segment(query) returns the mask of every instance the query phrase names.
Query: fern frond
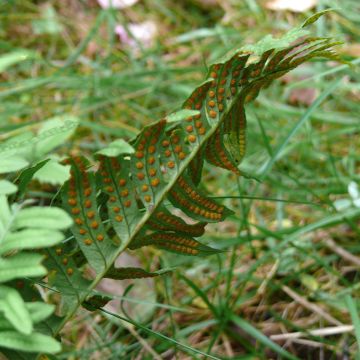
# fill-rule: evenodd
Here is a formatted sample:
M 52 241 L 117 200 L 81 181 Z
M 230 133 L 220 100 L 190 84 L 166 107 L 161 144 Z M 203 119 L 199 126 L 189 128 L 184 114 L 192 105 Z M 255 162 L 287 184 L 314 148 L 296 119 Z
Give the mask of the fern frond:
M 109 271 L 118 255 L 127 248 L 134 249 L 150 245 L 180 254 L 191 255 L 208 255 L 219 252 L 193 239 L 203 234 L 205 223 L 221 221 L 231 214 L 231 210 L 207 197 L 206 191 L 198 188 L 201 178 L 201 172 L 204 161 L 231 171 L 237 175 L 242 175 L 238 167 L 245 154 L 246 132 L 245 103 L 255 99 L 261 89 L 307 60 L 316 57 L 334 58 L 334 53 L 330 49 L 338 43 L 330 39 L 309 37 L 306 30 L 300 28 L 291 31 L 282 39 L 273 39 L 270 35 L 255 45 L 236 50 L 220 61 L 210 66 L 206 81 L 196 88 L 184 103 L 181 111 L 189 114 L 185 120 L 176 119 L 170 122 L 168 117 L 145 127 L 129 145 L 113 146 L 98 153 L 99 164 L 96 176 L 83 158 L 75 158 L 68 160 L 72 167 L 72 176 L 63 189 L 63 202 L 76 223 L 72 229 L 76 242 L 72 251 L 80 249 L 89 265 L 96 270 L 96 276 L 84 291 L 78 291 L 73 294 L 78 300 L 69 309 L 63 325 L 76 310 L 77 306 L 85 300 L 96 285 Z M 60 291 L 75 287 L 76 283 L 69 278 L 75 275 L 81 277 L 82 268 L 72 269 L 71 273 L 57 261 L 58 273 L 63 283 L 56 282 Z M 188 223 L 166 209 L 165 199 L 197 223 Z
M 42 328 L 55 309 L 55 306 L 43 303 L 39 293 L 25 284 L 24 278 L 45 276 L 48 272 L 42 263 L 43 257 L 40 253 L 36 253 L 34 250 L 51 247 L 62 241 L 64 237 L 62 231 L 69 227 L 72 221 L 66 212 L 60 208 L 31 206 L 26 208 L 26 203 L 20 204 L 14 203 L 10 205 L 7 198 L 8 195 L 16 193 L 18 189 L 15 185 L 6 180 L 0 180 L 0 318 L 0 351 L 8 355 L 8 358 L 15 358 L 14 351 L 55 353 L 61 350 L 60 344 L 48 334 L 49 327 Z M 21 354 L 21 358 L 28 358 L 28 355 Z

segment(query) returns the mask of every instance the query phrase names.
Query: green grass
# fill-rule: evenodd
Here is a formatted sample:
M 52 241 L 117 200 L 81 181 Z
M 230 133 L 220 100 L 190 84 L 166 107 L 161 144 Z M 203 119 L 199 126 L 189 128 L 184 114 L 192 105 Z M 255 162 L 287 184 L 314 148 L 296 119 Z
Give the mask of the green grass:
M 353 205 L 337 211 L 335 200 L 350 199 L 347 187 L 351 181 L 360 184 L 359 110 L 359 74 L 356 68 L 359 62 L 353 51 L 359 52 L 359 6 L 355 0 L 334 1 L 322 0 L 318 8 L 341 7 L 336 13 L 329 14 L 318 24 L 317 31 L 319 36 L 333 36 L 346 42 L 340 49 L 344 57 L 354 63 L 353 67 L 327 62 L 308 63 L 290 74 L 284 83 L 276 82 L 247 108 L 248 126 L 248 145 L 246 158 L 240 168 L 260 180 L 240 178 L 214 168 L 206 168 L 206 183 L 214 195 L 236 212 L 224 223 L 208 226 L 204 241 L 227 251 L 217 256 L 192 259 L 148 249 L 136 260 L 146 268 L 177 267 L 173 275 L 154 280 L 146 288 L 147 280 L 137 280 L 126 295 L 109 294 L 124 304 L 127 312 L 104 311 L 92 314 L 82 309 L 62 333 L 64 350 L 58 359 L 152 359 L 156 356 L 172 359 L 268 359 L 272 358 L 307 359 L 336 359 L 343 356 L 359 357 L 359 268 L 344 253 L 329 246 L 328 238 L 334 240 L 338 248 L 359 258 L 360 209 Z M 90 154 L 116 138 L 130 139 L 143 126 L 178 108 L 194 86 L 203 79 L 207 65 L 233 47 L 259 39 L 269 33 L 280 34 L 300 23 L 310 14 L 277 13 L 266 10 L 262 1 L 221 1 L 223 7 L 202 5 L 200 0 L 178 2 L 162 0 L 145 0 L 124 11 L 101 11 L 94 1 L 16 1 L 0 2 L 0 69 L 6 70 L 0 73 L 0 141 L 36 129 L 47 119 L 56 115 L 70 114 L 80 117 L 80 125 L 72 139 L 56 151 L 59 155 L 84 153 Z M 159 28 L 159 35 L 151 48 L 144 48 L 135 53 L 122 45 L 112 31 L 115 23 L 125 24 L 153 19 Z M 32 182 L 31 195 L 46 203 L 55 196 L 58 187 Z M 343 325 L 354 325 L 354 330 L 329 336 L 313 335 L 308 331 Z M 307 104 L 293 102 L 294 91 L 304 91 L 308 88 L 316 91 Z M 292 341 L 271 340 L 271 336 L 300 331 L 305 335 Z M 58 30 L 38 34 L 40 24 L 57 24 Z M 57 19 L 44 19 L 44 7 L 52 4 Z M 19 55 L 18 50 L 31 50 L 25 59 Z M 129 283 L 111 286 L 125 290 Z

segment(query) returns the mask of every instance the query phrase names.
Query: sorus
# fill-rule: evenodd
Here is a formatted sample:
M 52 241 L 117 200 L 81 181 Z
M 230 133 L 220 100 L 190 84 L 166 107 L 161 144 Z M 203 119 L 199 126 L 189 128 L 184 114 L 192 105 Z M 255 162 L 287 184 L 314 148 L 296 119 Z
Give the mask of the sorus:
M 120 179 L 119 182 L 120 187 L 121 186 L 125 186 L 126 184 L 126 180 L 124 179 Z
M 72 206 L 75 206 L 77 204 L 77 200 L 75 198 L 72 198 L 68 199 L 68 204 Z
M 99 225 L 97 221 L 93 221 L 91 224 L 91 226 L 93 229 L 97 229 Z
M 139 173 L 138 172 L 137 177 L 139 180 L 143 180 L 145 177 L 144 173 Z
M 188 138 L 189 141 L 193 143 L 196 141 L 196 136 L 194 135 L 189 135 Z
M 119 215 L 117 215 L 116 217 L 115 215 L 115 220 L 119 222 L 121 222 L 123 220 L 123 216 Z
M 181 160 L 185 159 L 186 155 L 184 152 L 180 152 L 178 156 L 180 160 Z
M 154 187 L 158 186 L 160 182 L 161 181 L 157 178 L 151 180 L 151 185 Z
M 216 118 L 217 114 L 216 111 L 212 110 L 211 111 L 210 109 L 209 114 L 211 118 Z
M 129 191 L 126 189 L 122 191 L 121 192 L 121 196 L 123 197 L 127 197 L 129 195 Z

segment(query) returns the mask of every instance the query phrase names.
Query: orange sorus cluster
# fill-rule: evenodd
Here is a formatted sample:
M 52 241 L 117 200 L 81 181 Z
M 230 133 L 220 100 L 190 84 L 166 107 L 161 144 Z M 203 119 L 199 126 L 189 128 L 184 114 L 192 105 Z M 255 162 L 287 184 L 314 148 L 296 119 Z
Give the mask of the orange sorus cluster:
M 266 51 L 261 57 L 261 59 L 256 63 L 249 66 L 250 70 L 249 76 L 253 78 L 257 77 L 261 74 L 268 59 L 271 55 L 273 53 L 274 49 L 273 49 Z
M 243 155 L 245 152 L 245 141 L 246 119 L 244 105 L 244 103 L 239 101 L 233 107 L 224 120 L 223 125 L 223 130 L 226 135 L 232 132 L 236 132 L 238 137 L 238 142 L 240 149 L 240 153 Z
M 148 180 L 148 183 L 141 184 L 138 190 L 141 198 L 147 203 L 152 202 L 152 197 L 150 194 L 150 189 L 158 187 L 161 182 L 160 178 L 156 176 L 158 173 L 156 166 L 160 164 L 157 163 L 157 145 L 159 145 L 161 136 L 167 120 L 163 119 L 152 126 L 147 128 L 140 136 L 137 142 L 134 162 L 135 160 L 136 178 L 140 181 Z
M 192 255 L 197 255 L 199 251 L 193 247 L 199 246 L 199 243 L 195 240 L 191 238 L 181 236 L 181 235 L 165 233 L 156 233 L 151 235 L 152 243 L 154 240 L 156 245 L 179 252 Z
M 228 153 L 223 143 L 223 139 L 219 130 L 218 129 L 209 140 L 206 147 L 206 156 L 209 161 L 215 165 L 229 170 L 233 172 L 238 175 L 240 175 L 240 172 L 234 163 L 231 157 Z
M 67 267 L 68 265 L 69 260 L 67 256 L 63 254 L 63 249 L 59 247 L 55 249 L 55 252 L 57 256 L 62 257 L 61 262 L 63 266 Z M 66 274 L 70 276 L 73 275 L 74 271 L 75 270 L 71 267 L 68 267 L 66 270 Z M 52 270 L 51 273 L 56 273 L 56 270 Z
M 207 219 L 208 220 L 213 220 L 218 221 L 222 218 L 222 214 L 214 211 L 210 211 L 205 209 L 200 206 L 196 205 L 190 201 L 186 198 L 185 198 L 177 191 L 173 189 L 174 190 L 171 190 L 170 194 L 176 202 L 180 204 L 182 207 L 187 209 L 194 214 L 199 215 Z
M 162 221 L 168 224 L 175 226 L 177 230 L 184 232 L 186 232 L 193 236 L 199 236 L 203 234 L 204 232 L 204 227 L 207 223 L 200 223 L 191 225 L 187 224 L 181 219 L 171 214 L 167 214 L 164 212 L 159 211 L 156 215 L 157 218 Z
M 194 201 L 198 203 L 202 206 L 210 210 L 215 211 L 221 214 L 223 213 L 224 209 L 224 207 L 219 205 L 207 198 L 201 195 L 186 181 L 184 177 L 180 176 L 176 184 L 180 186 L 180 188 L 184 190 L 186 194 L 188 194 L 190 198 Z
M 211 67 L 209 76 L 213 79 L 211 86 L 208 92 L 207 110 L 210 117 L 215 119 L 218 115 L 218 112 L 222 112 L 224 109 L 225 83 L 226 84 L 229 73 L 228 71 L 231 64 L 230 61 L 224 69 L 220 64 L 216 64 Z
M 107 158 L 103 156 L 100 157 L 99 172 L 102 178 L 101 179 L 103 183 L 108 184 L 112 183 L 112 180 L 109 173 L 106 169 L 105 166 L 105 161 L 109 161 L 111 165 L 111 167 L 115 172 L 119 171 L 121 167 L 120 163 L 118 159 L 114 157 L 108 158 Z M 111 192 L 115 191 L 109 187 L 110 191 Z
M 199 120 L 194 120 L 195 117 L 189 117 L 185 120 L 188 122 L 192 122 L 194 124 L 190 125 L 187 125 L 185 128 L 186 132 L 190 134 L 188 136 L 187 138 L 190 143 L 194 143 L 199 135 L 201 136 L 205 135 L 206 131 L 203 121 Z
M 282 62 L 281 66 L 282 65 L 288 66 L 290 61 L 299 54 L 296 50 L 293 54 L 293 55 L 286 58 L 287 55 L 297 48 L 301 46 L 318 40 L 318 38 L 312 38 L 310 37 L 305 39 L 305 40 L 277 52 L 274 55 L 270 60 L 266 66 L 264 71 L 266 72 L 270 72 L 281 62 Z M 308 49 L 313 49 L 313 46 Z
M 206 134 L 206 126 L 201 119 L 201 113 L 198 114 L 193 116 L 189 117 L 185 120 L 191 124 L 185 126 L 185 131 L 189 134 L 187 138 L 190 143 L 195 143 L 197 138 Z M 206 92 L 210 84 L 204 84 L 195 90 L 191 95 L 184 105 L 184 109 L 198 110 L 200 111 L 202 109 L 206 95 Z
M 69 197 L 67 201 L 71 208 L 71 212 L 74 217 L 74 222 L 78 227 L 78 231 L 80 235 L 84 236 L 84 244 L 89 246 L 92 245 L 94 236 L 86 237 L 89 233 L 89 229 L 97 230 L 101 224 L 96 219 L 96 205 L 90 197 L 93 191 L 89 179 L 89 175 L 86 171 L 86 165 L 84 161 L 81 157 L 76 157 L 72 159 L 72 166 L 67 195 Z M 97 241 L 104 241 L 104 235 L 99 233 L 95 237 Z M 78 188 L 81 188 L 82 194 L 79 193 Z M 77 177 L 79 182 L 77 185 L 77 178 Z
M 114 213 L 114 219 L 118 222 L 122 222 L 124 218 L 124 215 L 118 214 L 122 211 L 121 207 L 126 208 L 130 208 L 133 202 L 129 199 L 130 195 L 129 184 L 129 179 L 119 176 L 119 171 L 121 168 L 121 164 L 117 158 L 105 158 L 101 158 L 101 160 L 99 168 L 100 174 L 102 177 L 103 186 L 103 190 L 109 195 L 109 202 L 114 204 L 109 206 L 109 210 Z M 108 165 L 116 173 L 112 178 L 109 171 L 106 167 L 106 162 L 109 162 Z M 119 186 L 121 188 L 117 191 L 120 196 L 112 195 L 115 191 L 115 186 Z M 113 178 L 116 176 L 116 179 Z
M 191 248 L 183 245 L 179 245 L 171 243 L 165 242 L 161 242 L 161 240 L 158 244 L 158 245 L 173 251 L 185 254 L 192 255 L 196 255 L 200 252 L 196 249 Z
M 200 179 L 201 177 L 203 162 L 203 156 L 202 152 L 198 152 L 197 154 L 188 165 L 192 180 L 193 179 L 195 183 L 196 182 L 194 179 Z
M 156 220 L 160 222 L 159 223 L 151 221 L 147 222 L 153 229 L 157 229 L 166 231 L 177 231 L 187 233 L 192 236 L 201 236 L 204 232 L 204 227 L 207 223 L 200 223 L 191 225 L 186 223 L 181 219 L 174 215 L 162 211 L 158 211 L 155 215 Z
M 169 138 L 162 140 L 161 144 L 163 151 L 163 153 L 164 157 L 169 158 L 173 156 L 173 157 L 177 156 L 177 159 L 181 161 L 185 159 L 187 155 L 185 151 L 184 147 L 185 146 L 180 144 L 180 138 L 178 134 L 176 133 L 172 133 Z M 167 161 L 163 164 L 165 168 L 174 169 L 176 165 L 175 161 L 174 160 L 171 160 Z
M 225 102 L 226 91 L 225 88 L 226 84 L 229 79 L 229 75 L 231 70 L 232 63 L 238 58 L 235 55 L 231 60 L 227 62 L 225 66 L 221 64 L 214 64 L 210 69 L 209 75 L 213 80 L 210 88 L 207 94 L 207 111 L 210 117 L 214 119 L 217 118 L 218 114 L 224 111 L 226 103 Z M 242 67 L 236 67 L 234 71 L 230 80 L 230 91 L 232 95 L 235 95 L 237 90 L 236 85 L 236 77 L 240 71 Z
M 186 109 L 190 109 L 201 110 L 206 94 L 206 92 L 209 86 L 209 84 L 205 84 L 194 90 L 194 91 L 191 95 L 186 101 L 184 105 L 185 110 Z M 194 116 L 195 121 L 196 120 L 200 119 L 201 115 L 199 114 Z

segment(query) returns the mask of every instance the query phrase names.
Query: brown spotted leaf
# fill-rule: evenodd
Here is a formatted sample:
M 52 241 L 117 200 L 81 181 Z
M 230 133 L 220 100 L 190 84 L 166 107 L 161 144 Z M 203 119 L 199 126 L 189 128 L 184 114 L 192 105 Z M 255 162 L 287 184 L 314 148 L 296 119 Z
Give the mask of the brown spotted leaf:
M 234 212 L 231 210 L 209 198 L 201 191 L 195 187 L 189 176 L 183 175 L 178 178 L 177 182 L 169 193 L 168 197 L 171 203 L 176 207 L 182 210 L 185 214 L 194 219 L 204 222 L 218 222 L 223 220 L 228 216 Z
M 75 304 L 79 306 L 88 292 L 91 282 L 85 279 L 83 275 L 83 271 L 79 268 L 75 257 L 73 256 L 74 250 L 69 243 L 67 243 L 45 251 L 45 257 L 44 264 L 49 271 L 48 278 L 48 282 L 51 287 L 61 292 L 62 297 L 60 313 L 65 315 Z
M 173 214 L 164 207 L 159 207 L 157 210 L 147 222 L 147 227 L 152 230 L 156 231 L 160 231 L 167 232 L 171 231 L 189 235 L 191 236 L 198 237 L 203 235 L 205 231 L 206 222 L 198 222 L 193 224 L 189 224 L 185 222 L 182 218 Z
M 165 269 L 155 272 L 149 272 L 141 268 L 133 267 L 123 267 L 119 268 L 111 267 L 103 277 L 117 280 L 134 279 L 154 277 L 166 274 L 167 274 L 172 271 L 171 270 Z
M 87 161 L 80 157 L 67 160 L 71 165 L 71 175 L 70 179 L 64 186 L 62 192 L 63 205 L 73 217 L 74 223 L 71 230 L 81 250 L 91 267 L 97 272 L 102 272 L 112 264 L 108 262 L 110 256 L 117 248 L 113 241 L 108 237 L 97 207 L 97 191 L 94 173 L 86 170 L 87 165 Z
M 129 245 L 129 249 L 136 249 L 145 246 L 151 245 L 172 252 L 179 254 L 185 255 L 200 256 L 206 256 L 222 252 L 221 250 L 215 249 L 208 246 L 204 245 L 192 238 L 192 237 L 175 233 L 169 233 L 157 232 L 142 238 L 137 239 Z
M 89 311 L 93 312 L 94 311 L 103 307 L 110 301 L 112 300 L 112 298 L 108 296 L 100 295 L 97 295 L 99 294 L 88 297 L 82 304 L 82 306 Z

